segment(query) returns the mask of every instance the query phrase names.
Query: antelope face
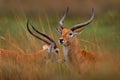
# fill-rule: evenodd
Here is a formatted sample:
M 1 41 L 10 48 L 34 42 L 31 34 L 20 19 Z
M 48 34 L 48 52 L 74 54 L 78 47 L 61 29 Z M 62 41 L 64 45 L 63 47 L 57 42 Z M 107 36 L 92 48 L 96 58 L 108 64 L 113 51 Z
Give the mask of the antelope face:
M 59 42 L 65 46 L 67 46 L 72 43 L 75 43 L 73 42 L 76 37 L 76 35 L 77 33 L 72 31 L 72 30 L 64 28 L 62 31 L 61 38 L 59 38 Z
M 64 24 L 64 19 L 65 19 L 68 13 L 68 7 L 65 12 L 63 17 L 61 19 L 59 23 L 61 28 L 62 29 L 57 29 L 58 33 L 62 34 L 61 35 L 61 38 L 59 38 L 59 42 L 65 46 L 68 46 L 70 44 L 74 44 L 74 39 L 75 39 L 77 34 L 81 33 L 81 32 L 83 29 L 83 27 L 91 23 L 94 18 L 94 10 L 92 7 L 92 14 L 91 18 L 87 21 L 83 23 L 79 24 L 77 24 L 73 26 L 69 29 L 65 28 L 63 22 Z
M 41 48 L 43 48 L 43 50 L 47 50 L 49 53 L 53 53 L 57 55 L 58 55 L 60 51 L 59 52 L 59 48 L 56 48 L 52 45 L 45 45 Z
M 55 48 L 54 51 L 54 52 L 56 55 L 60 54 L 60 52 L 59 48 Z

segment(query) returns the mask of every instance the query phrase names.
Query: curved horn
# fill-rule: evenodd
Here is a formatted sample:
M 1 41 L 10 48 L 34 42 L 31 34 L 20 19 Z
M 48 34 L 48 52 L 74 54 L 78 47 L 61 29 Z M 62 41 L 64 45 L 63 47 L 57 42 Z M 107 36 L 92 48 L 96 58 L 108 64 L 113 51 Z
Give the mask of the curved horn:
M 32 32 L 29 27 L 29 19 L 27 22 L 27 28 L 30 34 L 32 35 L 40 40 L 41 40 L 47 44 L 50 45 L 50 44 L 51 43 L 46 40 L 39 37 L 33 33 Z
M 64 23 L 64 19 L 65 19 L 68 13 L 69 8 L 67 7 L 66 11 L 65 11 L 64 15 L 59 22 L 60 27 L 63 29 L 64 28 L 64 24 L 62 23 Z
M 47 39 L 51 42 L 54 43 L 55 47 L 57 47 L 56 44 L 56 42 L 50 37 L 43 33 L 39 31 L 31 24 L 30 25 L 32 26 L 33 30 L 34 30 L 39 34 L 46 38 Z
M 92 7 L 92 14 L 91 18 L 87 21 L 83 23 L 75 25 L 70 29 L 73 31 L 77 29 L 85 26 L 89 24 L 93 21 L 94 17 L 94 9 Z

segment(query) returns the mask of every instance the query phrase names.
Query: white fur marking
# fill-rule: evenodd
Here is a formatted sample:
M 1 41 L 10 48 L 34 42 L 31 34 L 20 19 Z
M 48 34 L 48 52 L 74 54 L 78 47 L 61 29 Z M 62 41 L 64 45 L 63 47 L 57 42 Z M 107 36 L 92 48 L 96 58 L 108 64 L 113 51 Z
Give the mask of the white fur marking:
M 42 46 L 43 50 L 47 50 L 49 48 L 48 45 L 44 45 Z
M 63 49 L 65 59 L 68 64 L 70 64 L 70 61 L 68 57 L 68 47 L 64 46 Z

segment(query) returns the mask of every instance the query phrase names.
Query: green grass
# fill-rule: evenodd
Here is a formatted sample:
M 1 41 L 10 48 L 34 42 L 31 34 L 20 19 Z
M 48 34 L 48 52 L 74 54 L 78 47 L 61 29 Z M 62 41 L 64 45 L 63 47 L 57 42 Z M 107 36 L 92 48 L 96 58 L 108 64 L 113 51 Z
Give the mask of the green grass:
M 109 55 L 111 59 L 110 63 L 113 63 L 111 64 L 107 63 L 107 59 L 104 59 L 106 63 L 99 67 L 103 68 L 105 68 L 100 71 L 100 73 L 89 74 L 81 75 L 78 76 L 74 71 L 70 70 L 68 66 L 65 63 L 61 64 L 51 63 L 47 65 L 41 66 L 41 64 L 34 64 L 33 62 L 30 64 L 25 64 L 23 61 L 22 64 L 16 64 L 12 62 L 5 62 L 5 61 L 0 64 L 0 80 L 80 80 L 78 79 L 87 80 L 93 80 L 95 79 L 100 80 L 104 80 L 109 79 L 107 80 L 114 79 L 119 79 L 120 71 L 120 62 L 119 64 L 120 56 L 120 23 L 119 25 L 120 16 L 116 13 L 112 13 L 108 12 L 99 17 L 96 17 L 94 21 L 89 25 L 85 27 L 83 32 L 78 36 L 80 43 L 81 48 L 82 48 L 95 53 L 105 55 L 105 54 Z M 24 17 L 16 16 L 12 16 L 14 17 L 1 17 L 0 20 L 0 48 L 8 49 L 13 50 L 24 53 L 33 53 L 37 51 L 41 48 L 44 43 L 43 42 L 36 39 L 28 33 L 26 26 L 26 23 L 28 18 Z M 38 17 L 37 19 L 29 17 L 30 22 L 37 27 L 40 31 L 45 33 L 54 38 L 57 43 L 60 36 L 57 32 L 56 33 L 55 27 L 59 27 L 58 22 L 59 22 L 59 18 L 53 18 L 46 16 L 45 17 L 45 18 Z M 77 18 L 67 18 L 65 22 L 65 25 L 69 28 L 73 25 L 80 22 L 83 22 L 88 19 L 86 19 L 82 20 Z M 113 67 L 116 66 L 114 71 L 111 70 L 111 67 Z M 62 46 L 58 44 L 61 50 L 62 51 Z M 60 53 L 63 54 L 62 52 Z

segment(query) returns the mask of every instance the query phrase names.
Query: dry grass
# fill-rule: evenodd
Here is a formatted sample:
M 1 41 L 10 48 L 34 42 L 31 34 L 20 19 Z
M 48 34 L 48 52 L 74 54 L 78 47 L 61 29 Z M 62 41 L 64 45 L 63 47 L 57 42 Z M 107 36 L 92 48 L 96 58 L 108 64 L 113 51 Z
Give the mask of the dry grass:
M 114 79 L 119 80 L 120 70 L 120 43 L 119 22 L 120 18 L 118 14 L 114 13 L 109 13 L 108 11 L 108 13 L 102 16 L 102 17 L 106 17 L 104 19 L 99 17 L 99 18 L 94 21 L 91 25 L 89 25 L 79 37 L 80 43 L 82 48 L 88 51 L 94 52 L 101 55 L 102 59 L 101 63 L 97 64 L 98 69 L 96 71 L 92 71 L 88 73 L 84 74 L 78 74 L 69 68 L 65 63 L 59 64 L 58 64 L 54 62 L 48 63 L 48 64 L 31 61 L 32 62 L 27 62 L 23 60 L 18 63 L 16 63 L 13 58 L 13 60 L 9 60 L 9 58 L 2 61 L 0 61 L 0 80 L 81 80 L 112 80 Z M 30 54 L 35 52 L 38 51 L 43 44 L 42 42 L 37 40 L 29 34 L 26 28 L 26 17 L 21 17 L 13 15 L 15 16 L 13 17 L 1 17 L 0 22 L 0 48 L 17 51 L 17 52 L 22 53 L 28 53 Z M 30 18 L 32 23 L 42 32 L 44 32 L 47 34 L 51 34 L 48 36 L 52 36 L 56 41 L 57 43 L 59 36 L 53 27 L 58 26 L 58 19 L 54 18 L 49 18 L 46 14 L 46 16 L 45 20 L 40 17 L 38 19 L 34 19 Z M 66 25 L 71 26 L 76 23 L 80 20 L 68 19 L 66 21 Z M 59 46 L 61 50 L 62 51 L 62 46 L 59 45 Z M 114 20 L 116 21 L 110 21 L 112 20 L 110 19 Z M 61 55 L 63 55 L 63 54 L 61 51 Z

